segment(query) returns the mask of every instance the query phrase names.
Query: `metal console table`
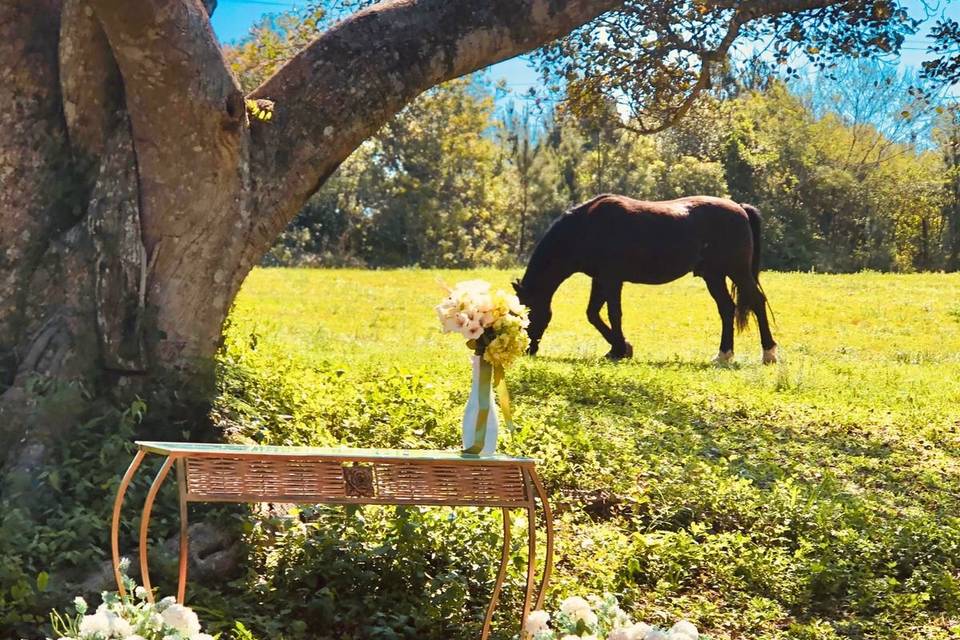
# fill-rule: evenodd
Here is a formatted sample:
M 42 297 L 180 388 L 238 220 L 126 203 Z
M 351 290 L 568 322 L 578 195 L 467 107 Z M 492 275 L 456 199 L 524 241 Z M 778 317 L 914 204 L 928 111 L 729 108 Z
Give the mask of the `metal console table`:
M 148 492 L 143 508 L 139 534 L 139 559 L 142 579 L 152 601 L 147 552 L 149 523 L 154 500 L 170 469 L 175 465 L 180 505 L 180 538 L 177 601 L 182 603 L 185 597 L 188 553 L 188 529 L 187 506 L 190 502 L 417 505 L 499 507 L 503 513 L 503 545 L 497 577 L 484 620 L 481 640 L 486 640 L 505 576 L 510 548 L 510 510 L 526 509 L 528 526 L 528 556 L 526 587 L 520 629 L 531 608 L 536 572 L 537 499 L 541 506 L 546 539 L 545 560 L 534 608 L 541 608 L 552 569 L 553 530 L 550 506 L 532 459 L 500 455 L 480 456 L 448 451 L 292 447 L 162 442 L 136 442 L 139 448 L 120 484 L 114 505 L 111 538 L 114 571 L 120 593 L 125 592 L 120 576 L 119 529 L 121 508 L 127 488 L 147 453 L 166 457 Z

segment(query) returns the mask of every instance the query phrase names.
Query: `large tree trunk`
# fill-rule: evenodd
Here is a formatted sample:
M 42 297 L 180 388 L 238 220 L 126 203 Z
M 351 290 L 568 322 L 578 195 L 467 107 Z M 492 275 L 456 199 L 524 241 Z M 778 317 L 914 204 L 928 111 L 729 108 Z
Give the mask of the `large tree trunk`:
M 248 97 L 226 66 L 208 19 L 215 0 L 0 0 L 0 261 L 0 444 L 6 452 L 0 491 L 21 490 L 32 485 L 50 439 L 64 436 L 79 421 L 87 399 L 175 386 L 203 390 L 196 382 L 209 379 L 225 316 L 245 276 L 307 200 L 354 149 L 413 98 L 430 86 L 537 47 L 621 3 L 613 0 L 399 0 L 377 4 L 332 27 Z M 274 116 L 268 123 L 248 118 L 245 98 L 273 100 Z

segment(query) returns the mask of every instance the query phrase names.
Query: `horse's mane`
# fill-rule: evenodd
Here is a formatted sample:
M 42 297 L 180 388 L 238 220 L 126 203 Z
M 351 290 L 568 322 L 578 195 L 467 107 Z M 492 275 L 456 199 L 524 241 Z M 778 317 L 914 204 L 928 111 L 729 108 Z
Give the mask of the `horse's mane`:
M 565 244 L 568 234 L 575 233 L 570 224 L 579 214 L 587 210 L 596 202 L 613 194 L 605 193 L 596 196 L 584 202 L 573 205 L 555 219 L 549 226 L 543 236 L 534 249 L 527 267 L 522 285 L 530 287 L 534 284 L 527 279 L 533 274 L 541 274 L 548 270 L 550 262 L 557 250 Z

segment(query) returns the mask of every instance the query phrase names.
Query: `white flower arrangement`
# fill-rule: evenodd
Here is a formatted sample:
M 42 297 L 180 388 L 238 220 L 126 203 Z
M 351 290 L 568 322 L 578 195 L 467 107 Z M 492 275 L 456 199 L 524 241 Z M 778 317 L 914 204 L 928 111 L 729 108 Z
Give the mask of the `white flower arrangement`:
M 111 592 L 101 593 L 102 602 L 93 613 L 88 613 L 89 608 L 85 600 L 79 596 L 73 600 L 75 614 L 61 614 L 55 611 L 51 613 L 52 628 L 61 640 L 214 640 L 212 636 L 203 632 L 197 614 L 188 607 L 176 603 L 174 597 L 167 597 L 154 604 L 148 601 L 146 589 L 135 585 L 133 581 L 124 575 L 123 579 L 126 592 L 124 596 Z
M 680 621 L 667 630 L 643 623 L 633 622 L 620 607 L 615 597 L 608 594 L 603 597 L 591 596 L 584 598 L 575 595 L 566 599 L 560 604 L 560 610 L 553 615 L 541 610 L 531 612 L 525 621 L 524 631 L 535 640 L 702 640 L 695 625 L 686 620 Z
M 530 342 L 525 328 L 529 325 L 528 309 L 521 304 L 516 296 L 503 290 L 493 290 L 490 284 L 480 279 L 458 283 L 436 309 L 444 333 L 457 332 L 468 340 L 468 345 L 476 354 L 495 367 L 505 368 L 518 357 L 525 353 Z

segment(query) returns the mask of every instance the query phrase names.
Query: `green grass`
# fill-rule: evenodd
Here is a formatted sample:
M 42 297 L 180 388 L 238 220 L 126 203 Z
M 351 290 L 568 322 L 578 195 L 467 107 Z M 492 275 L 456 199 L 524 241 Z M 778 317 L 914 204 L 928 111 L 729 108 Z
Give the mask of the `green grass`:
M 777 318 L 774 334 L 781 347 L 782 363 L 764 368 L 755 330 L 738 336 L 736 365 L 720 368 L 709 364 L 719 341 L 719 318 L 701 280 L 689 277 L 662 287 L 627 286 L 624 295 L 624 331 L 636 350 L 632 361 L 614 364 L 601 360 L 608 347 L 584 318 L 589 281 L 581 275 L 563 284 L 554 302 L 554 318 L 536 359 L 526 358 L 508 372 L 517 428 L 501 446 L 508 453 L 536 456 L 558 513 L 558 568 L 550 599 L 591 591 L 616 591 L 638 618 L 656 622 L 686 615 L 714 638 L 943 638 L 960 636 L 960 278 L 955 275 L 829 275 L 768 273 L 762 278 Z M 439 283 L 481 277 L 505 288 L 517 271 L 344 271 L 261 269 L 252 273 L 236 301 L 221 362 L 222 393 L 216 408 L 218 419 L 237 437 L 272 443 L 445 448 L 458 446 L 459 422 L 469 383 L 468 352 L 459 338 L 440 334 L 432 307 L 443 297 Z M 250 533 L 259 558 L 251 564 L 262 588 L 253 595 L 266 607 L 283 608 L 281 620 L 253 620 L 266 633 L 296 637 L 329 613 L 350 609 L 336 624 L 360 637 L 429 637 L 445 628 L 446 637 L 472 637 L 479 601 L 492 578 L 483 560 L 496 552 L 497 516 L 445 514 L 375 510 L 318 514 L 316 522 L 339 527 L 335 541 L 318 525 L 315 535 Z M 356 565 L 395 574 L 367 575 L 363 594 L 308 577 L 317 573 L 335 581 L 329 560 L 359 553 Z M 515 604 L 522 578 L 515 566 L 505 599 Z M 391 598 L 392 581 L 405 583 L 409 598 Z M 473 552 L 459 555 L 450 539 L 471 543 Z M 428 555 L 424 560 L 404 566 L 404 552 Z M 302 598 L 292 603 L 276 594 L 296 592 Z M 355 620 L 382 611 L 366 627 Z M 401 533 L 392 530 L 396 520 L 410 525 Z M 499 637 L 510 637 L 504 619 Z

